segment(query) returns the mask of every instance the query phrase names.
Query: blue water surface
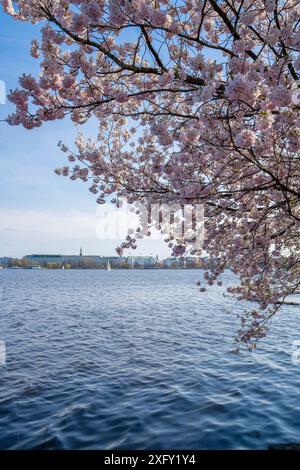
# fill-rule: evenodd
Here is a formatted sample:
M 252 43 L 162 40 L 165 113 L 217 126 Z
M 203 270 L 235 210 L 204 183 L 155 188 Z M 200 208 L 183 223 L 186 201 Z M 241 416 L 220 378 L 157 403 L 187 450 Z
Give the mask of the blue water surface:
M 238 324 L 236 314 L 244 307 L 223 296 L 224 288 L 212 287 L 206 294 L 199 294 L 195 282 L 203 275 L 196 270 L 116 270 L 109 272 L 98 270 L 2 270 L 0 274 L 0 339 L 6 343 L 6 365 L 0 365 L 0 449 L 263 449 L 274 443 L 300 442 L 300 364 L 292 360 L 292 343 L 300 338 L 300 312 L 296 306 L 285 307 L 274 321 L 269 335 L 255 352 L 234 353 L 234 337 Z M 229 270 L 224 276 L 225 285 L 233 279 Z

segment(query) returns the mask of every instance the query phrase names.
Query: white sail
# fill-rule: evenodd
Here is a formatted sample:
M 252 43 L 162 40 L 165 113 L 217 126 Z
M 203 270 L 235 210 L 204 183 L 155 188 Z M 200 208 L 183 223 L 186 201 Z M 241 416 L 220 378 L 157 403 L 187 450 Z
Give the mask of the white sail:
M 107 271 L 111 271 L 112 270 L 109 260 L 107 263 L 107 269 L 106 267 Z

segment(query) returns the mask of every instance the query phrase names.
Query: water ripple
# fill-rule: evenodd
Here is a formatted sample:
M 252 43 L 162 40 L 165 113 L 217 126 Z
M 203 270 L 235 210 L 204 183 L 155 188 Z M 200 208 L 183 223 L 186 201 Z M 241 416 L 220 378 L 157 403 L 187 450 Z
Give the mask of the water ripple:
M 235 313 L 243 307 L 223 296 L 223 292 L 213 287 L 206 296 L 199 295 L 194 284 L 202 274 L 197 271 L 66 271 L 6 271 L 0 272 L 0 288 L 3 293 L 0 306 L 1 339 L 7 343 L 7 365 L 0 367 L 0 449 L 7 449 L 194 449 L 262 449 L 271 444 L 300 441 L 299 430 L 300 410 L 299 406 L 300 366 L 291 363 L 292 340 L 296 340 L 300 320 L 293 308 L 287 307 L 274 322 L 270 335 L 255 353 L 233 354 L 233 337 L 237 324 Z M 227 273 L 223 282 L 229 282 L 231 274 Z

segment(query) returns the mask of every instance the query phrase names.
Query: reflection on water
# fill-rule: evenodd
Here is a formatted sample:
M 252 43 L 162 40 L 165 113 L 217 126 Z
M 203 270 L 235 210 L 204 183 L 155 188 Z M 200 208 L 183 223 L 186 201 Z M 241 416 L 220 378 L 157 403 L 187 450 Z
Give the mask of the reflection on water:
M 6 365 L 0 366 L 0 448 L 5 449 L 181 449 L 260 449 L 274 443 L 300 442 L 299 427 L 300 364 L 291 362 L 292 342 L 300 339 L 300 319 L 297 307 L 287 307 L 274 322 L 271 333 L 256 352 L 235 354 L 233 339 L 238 324 L 234 313 L 242 307 L 222 295 L 222 290 L 213 287 L 206 295 L 198 293 L 195 283 L 200 275 L 198 271 L 46 271 L 0 271 L 0 339 L 6 343 Z M 228 272 L 225 276 L 225 284 L 232 275 Z

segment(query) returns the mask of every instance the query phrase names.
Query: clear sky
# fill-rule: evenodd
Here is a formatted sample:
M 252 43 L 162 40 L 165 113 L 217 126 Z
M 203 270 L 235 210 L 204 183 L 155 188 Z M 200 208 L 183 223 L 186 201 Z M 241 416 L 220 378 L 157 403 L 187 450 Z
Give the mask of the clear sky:
M 69 145 L 73 142 L 77 132 L 73 124 L 68 120 L 46 123 L 40 128 L 29 131 L 19 127 L 11 127 L 0 121 L 0 256 L 20 256 L 33 253 L 55 253 L 78 254 L 81 245 L 85 254 L 114 255 L 118 240 L 107 237 L 105 228 L 101 229 L 102 223 L 96 216 L 97 205 L 94 197 L 88 190 L 88 185 L 81 182 L 72 182 L 68 179 L 54 174 L 54 168 L 66 164 L 66 156 L 58 149 L 57 144 L 60 139 Z M 39 74 L 38 62 L 30 56 L 30 47 L 31 39 L 38 36 L 38 26 L 15 21 L 0 11 L 0 79 L 5 83 L 7 92 L 17 86 L 19 76 L 23 73 Z M 165 243 L 159 240 L 144 240 L 134 253 L 138 255 L 157 254 L 161 257 L 167 257 L 170 253 Z M 9 104 L 0 104 L 0 120 L 4 119 L 14 108 Z M 94 136 L 97 131 L 95 122 L 90 122 L 85 127 L 85 134 Z

